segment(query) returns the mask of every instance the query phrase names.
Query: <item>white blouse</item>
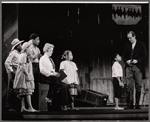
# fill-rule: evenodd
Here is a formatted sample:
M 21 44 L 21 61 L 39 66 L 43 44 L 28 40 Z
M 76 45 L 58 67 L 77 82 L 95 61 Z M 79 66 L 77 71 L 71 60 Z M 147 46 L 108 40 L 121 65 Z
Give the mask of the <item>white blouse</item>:
M 75 83 L 75 84 L 79 84 L 77 72 L 78 69 L 75 63 L 74 62 L 65 60 L 66 61 L 62 61 L 60 64 L 60 69 L 63 69 L 64 71 L 67 75 L 67 77 L 61 82 L 64 82 L 68 84 Z
M 54 69 L 52 64 L 47 54 L 46 53 L 40 58 L 39 65 L 40 73 L 48 77 L 49 77 L 51 74 L 52 76 L 55 71 L 55 69 Z
M 118 62 L 114 62 L 114 63 L 112 67 L 112 77 L 123 77 L 123 71 L 121 66 Z

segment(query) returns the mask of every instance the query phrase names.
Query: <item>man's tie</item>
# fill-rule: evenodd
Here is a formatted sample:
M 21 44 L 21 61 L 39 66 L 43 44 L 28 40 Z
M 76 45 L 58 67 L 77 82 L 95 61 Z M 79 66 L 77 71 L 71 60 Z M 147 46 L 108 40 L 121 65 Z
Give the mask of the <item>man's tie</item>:
M 52 59 L 50 58 L 49 58 L 52 64 L 53 68 L 54 69 L 55 69 L 55 65 Z

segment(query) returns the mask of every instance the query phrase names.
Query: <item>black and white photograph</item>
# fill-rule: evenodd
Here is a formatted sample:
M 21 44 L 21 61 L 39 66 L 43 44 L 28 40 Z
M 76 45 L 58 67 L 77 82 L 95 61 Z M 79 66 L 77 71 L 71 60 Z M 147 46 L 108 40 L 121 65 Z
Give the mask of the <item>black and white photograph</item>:
M 54 1 L 1 1 L 1 16 L 2 30 L 1 34 L 2 50 L 1 98 L 1 121 L 63 121 L 88 122 L 95 121 L 99 122 L 103 121 L 112 122 L 128 122 L 132 119 L 132 122 L 148 122 L 149 118 L 149 62 L 149 2 L 114 2 L 80 1 Z

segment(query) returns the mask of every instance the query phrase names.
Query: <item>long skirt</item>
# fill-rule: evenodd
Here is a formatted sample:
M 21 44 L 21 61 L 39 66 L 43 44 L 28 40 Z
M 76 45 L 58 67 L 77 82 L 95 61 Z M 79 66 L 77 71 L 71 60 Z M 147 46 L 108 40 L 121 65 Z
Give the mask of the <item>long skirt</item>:
M 59 88 L 59 92 L 55 93 L 54 94 L 52 100 L 52 104 L 55 105 L 60 106 L 64 105 L 68 105 L 72 103 L 73 101 L 70 94 L 68 87 L 68 85 L 60 81 L 55 77 L 54 76 L 46 77 L 42 75 L 42 82 L 48 84 L 49 84 L 50 88 L 50 89 L 54 87 L 54 85 L 56 89 L 56 86 L 58 90 Z M 49 90 L 47 97 L 50 98 L 51 96 L 51 92 L 53 91 Z

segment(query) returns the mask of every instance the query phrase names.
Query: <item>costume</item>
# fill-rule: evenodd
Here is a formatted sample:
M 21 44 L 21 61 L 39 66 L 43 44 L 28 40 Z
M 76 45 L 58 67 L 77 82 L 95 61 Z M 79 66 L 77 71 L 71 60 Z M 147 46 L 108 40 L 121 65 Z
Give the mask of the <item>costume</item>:
M 13 108 L 13 107 L 15 103 L 12 102 L 12 97 L 14 96 L 13 93 L 13 84 L 16 71 L 19 63 L 19 59 L 20 53 L 16 50 L 14 49 L 13 51 L 12 49 L 8 56 L 5 62 L 5 66 L 7 73 L 8 77 L 8 81 L 6 91 L 6 107 L 9 108 Z
M 61 106 L 62 105 L 68 105 L 72 103 L 72 99 L 67 86 L 66 84 L 61 82 L 55 79 L 57 78 L 54 76 L 52 76 L 55 71 L 54 64 L 50 59 L 46 53 L 40 58 L 39 64 L 40 72 L 42 75 L 41 74 L 42 80 L 43 82 L 49 84 L 51 85 L 49 86 L 54 86 L 54 85 L 59 88 L 60 88 L 59 92 L 53 97 L 52 102 L 53 105 Z M 50 91 L 51 93 L 50 89 L 49 92 L 47 96 L 48 98 L 52 97 L 49 95 L 51 94 Z
M 134 91 L 133 83 L 135 83 L 136 95 L 136 105 L 139 106 L 139 103 L 141 91 L 141 87 L 142 79 L 146 78 L 145 77 L 145 70 L 144 61 L 146 60 L 147 54 L 145 46 L 143 42 L 137 41 L 136 42 L 135 46 L 132 50 L 132 45 L 131 43 L 127 43 L 125 46 L 123 55 L 123 59 L 126 65 L 125 68 L 125 74 L 127 82 L 127 106 L 130 106 L 128 107 L 133 108 L 133 89 Z M 126 62 L 129 60 L 134 60 L 134 59 L 138 61 L 136 64 L 132 64 L 132 62 L 129 66 Z
M 76 85 L 80 84 L 79 83 L 77 72 L 78 69 L 75 63 L 72 61 L 64 60 L 66 61 L 62 61 L 60 64 L 60 69 L 63 69 L 64 71 L 67 75 L 67 77 L 61 82 L 67 83 L 65 84 L 69 84 L 70 90 L 71 95 L 77 95 L 77 91 L 75 91 L 76 89 Z
M 18 61 L 20 53 L 16 50 L 12 50 L 7 58 L 5 62 L 5 66 L 7 73 L 15 72 L 13 73 L 15 73 L 17 69 L 17 67 L 19 63 L 18 62 L 20 61 Z
M 121 87 L 119 86 L 119 82 L 117 78 L 117 77 L 121 77 L 119 78 L 123 77 L 123 71 L 121 65 L 116 61 L 115 61 L 112 67 L 112 75 L 113 79 L 114 93 L 114 97 L 119 98 L 121 97 Z
M 35 85 L 35 89 L 34 93 L 32 97 L 33 107 L 37 109 L 38 109 L 38 102 L 37 104 L 38 96 L 38 83 L 40 82 L 40 78 L 39 65 L 39 56 L 41 52 L 40 51 L 38 47 L 33 45 L 33 44 L 33 42 L 32 41 L 34 40 L 31 40 L 28 42 L 32 43 L 32 44 L 31 44 L 29 48 L 30 48 L 31 52 L 31 59 L 33 70 L 34 79 Z
M 33 65 L 33 72 L 34 74 L 38 74 L 39 72 L 39 63 L 38 65 L 39 61 L 39 56 L 36 56 L 41 54 L 41 53 L 38 47 L 33 45 L 33 44 L 30 45 L 31 55 L 31 61 Z M 31 39 L 29 42 L 32 43 L 33 43 Z
M 30 58 L 28 57 L 26 53 L 21 53 L 19 60 L 19 65 L 17 69 L 13 85 L 14 90 L 17 94 L 19 96 L 26 95 L 30 94 L 31 96 L 34 91 L 35 87 L 33 74 L 32 65 Z M 25 72 L 26 70 L 26 74 Z

